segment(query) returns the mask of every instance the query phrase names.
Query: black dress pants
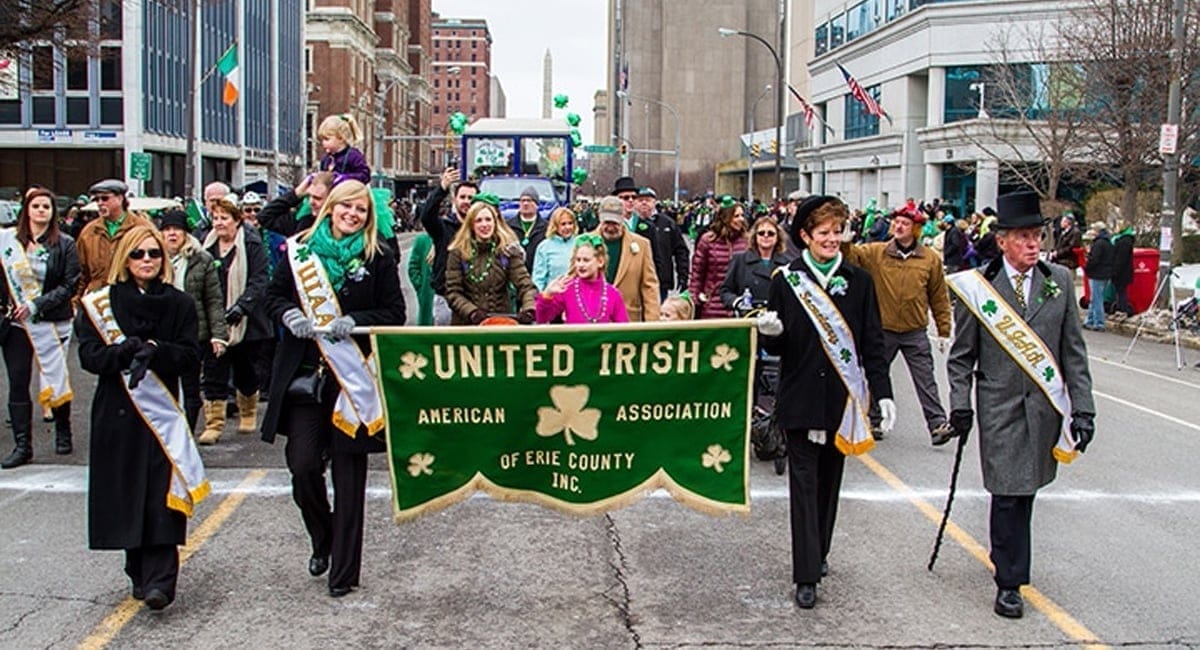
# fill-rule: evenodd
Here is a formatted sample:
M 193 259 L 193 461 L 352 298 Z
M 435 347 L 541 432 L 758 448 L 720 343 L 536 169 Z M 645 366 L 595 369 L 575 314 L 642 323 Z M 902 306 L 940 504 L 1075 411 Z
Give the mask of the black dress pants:
M 125 549 L 126 556 L 125 571 L 129 577 L 134 588 L 145 594 L 154 589 L 161 590 L 172 602 L 175 598 L 179 564 L 178 546 L 172 544 L 167 545 L 156 545 Z
M 211 401 L 224 401 L 231 397 L 229 386 L 230 374 L 232 373 L 233 384 L 237 391 L 244 395 L 253 395 L 259 390 L 259 381 L 255 368 L 259 341 L 249 342 L 244 341 L 227 349 L 219 358 L 213 354 L 211 347 L 203 353 L 203 378 L 201 383 L 204 399 Z
M 836 518 L 839 494 L 846 457 L 834 446 L 831 433 L 826 444 L 819 445 L 808 440 L 808 430 L 787 430 L 787 451 L 789 471 L 789 492 L 793 571 L 793 581 L 797 584 L 815 584 L 821 581 L 821 564 L 829 553 L 833 529 Z
M 8 325 L 4 330 L 4 334 L 0 335 L 0 343 L 6 368 L 9 389 L 8 398 L 8 404 L 26 404 L 31 403 L 30 387 L 32 378 L 33 362 L 33 349 L 26 332 L 14 325 Z
M 1005 589 L 1016 589 L 1030 582 L 1031 548 L 1031 523 L 1034 495 L 1016 496 L 993 495 L 991 499 L 990 516 L 990 540 L 991 546 L 990 557 L 995 567 L 995 581 L 998 588 Z

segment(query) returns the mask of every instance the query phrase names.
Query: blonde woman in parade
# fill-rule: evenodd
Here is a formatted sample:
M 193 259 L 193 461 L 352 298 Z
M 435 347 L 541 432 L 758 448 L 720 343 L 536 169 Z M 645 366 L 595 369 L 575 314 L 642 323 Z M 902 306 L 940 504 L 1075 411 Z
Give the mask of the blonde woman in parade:
M 179 565 L 178 546 L 186 542 L 186 519 L 209 491 L 200 459 L 183 414 L 176 401 L 180 374 L 194 369 L 200 361 L 194 300 L 171 285 L 173 273 L 161 235 L 150 226 L 134 226 L 117 244 L 107 286 L 84 295 L 75 325 L 82 368 L 99 376 L 92 401 L 87 506 L 89 547 L 94 550 L 125 550 L 125 570 L 132 583 L 131 595 L 156 610 L 167 606 L 175 597 Z
M 223 317 L 228 329 L 227 340 L 213 339 L 218 344 L 205 351 L 202 385 L 204 400 L 205 427 L 197 441 L 201 444 L 215 444 L 221 437 L 225 425 L 230 373 L 235 387 L 239 417 L 238 433 L 250 434 L 256 429 L 259 380 L 255 369 L 256 347 L 252 343 L 272 338 L 273 332 L 265 315 L 262 303 L 268 283 L 268 262 L 261 238 L 247 237 L 239 207 L 226 197 L 211 202 L 212 229 L 204 241 L 204 249 L 214 258 L 224 298 L 225 311 Z
M 546 231 L 547 235 L 537 246 L 534 256 L 532 271 L 532 280 L 538 291 L 545 291 L 551 281 L 567 274 L 572 266 L 575 238 L 579 231 L 575 213 L 568 208 L 560 207 L 551 213 Z
M 406 316 L 394 252 L 381 242 L 376 223 L 376 214 L 369 188 L 357 181 L 346 180 L 331 190 L 312 228 L 288 240 L 287 253 L 276 270 L 265 301 L 270 320 L 285 327 L 274 361 L 270 398 L 262 426 L 263 440 L 273 443 L 276 435 L 286 435 L 285 458 L 292 477 L 292 493 L 313 546 L 307 569 L 315 577 L 329 571 L 328 590 L 331 597 L 342 597 L 359 586 L 362 556 L 367 454 L 385 452 L 384 417 L 367 335 L 350 336 L 356 326 L 404 325 Z M 335 504 L 330 508 L 324 476 L 327 457 L 331 461 Z M 318 336 L 313 323 L 323 323 L 329 331 Z
M 516 313 L 518 322 L 531 325 L 535 319 L 535 298 L 537 291 L 523 262 L 517 237 L 500 216 L 498 198 L 489 194 L 477 194 L 463 224 L 449 245 L 445 276 L 447 301 L 452 311 L 451 325 L 478 325 L 491 315 Z M 511 284 L 517 294 L 515 309 L 509 290 Z
M 70 411 L 72 397 L 66 360 L 71 334 L 72 308 L 71 301 L 80 273 L 74 240 L 58 228 L 54 194 L 44 189 L 34 189 L 27 193 L 15 228 L 0 230 L 0 270 L 3 274 L 4 288 L 0 290 L 0 341 L 6 366 L 9 392 L 8 406 L 15 442 L 15 449 L 0 462 L 2 469 L 14 468 L 32 461 L 32 403 L 30 388 L 35 361 L 40 379 L 39 402 L 51 407 L 55 423 L 55 453 L 68 455 L 73 451 Z

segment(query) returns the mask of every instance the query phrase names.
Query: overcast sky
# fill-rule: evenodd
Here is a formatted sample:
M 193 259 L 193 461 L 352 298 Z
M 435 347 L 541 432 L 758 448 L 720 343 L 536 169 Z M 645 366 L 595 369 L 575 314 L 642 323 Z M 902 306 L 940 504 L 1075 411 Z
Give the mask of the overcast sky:
M 582 118 L 580 129 L 584 142 L 591 143 L 593 139 L 592 100 L 595 91 L 605 87 L 607 44 L 607 1 L 601 0 L 432 0 L 433 9 L 444 18 L 481 18 L 487 20 L 492 39 L 492 74 L 499 78 L 507 98 L 507 117 L 541 117 L 543 61 L 547 48 L 552 56 L 553 94 L 566 94 L 570 99 L 568 109 L 552 111 L 555 118 L 562 117 L 569 111 L 577 112 Z

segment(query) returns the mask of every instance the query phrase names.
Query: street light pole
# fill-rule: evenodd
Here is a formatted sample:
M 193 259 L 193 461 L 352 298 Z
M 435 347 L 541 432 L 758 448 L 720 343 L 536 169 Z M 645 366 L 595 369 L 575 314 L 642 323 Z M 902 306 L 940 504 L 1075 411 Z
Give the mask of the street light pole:
M 776 132 L 775 141 L 776 145 L 775 152 L 775 182 L 776 192 L 782 193 L 782 151 L 783 147 L 782 130 L 785 85 L 784 84 L 784 74 L 782 62 L 774 46 L 758 35 L 745 31 L 722 27 L 716 30 L 722 37 L 736 35 L 744 36 L 758 42 L 768 49 L 776 64 L 776 103 L 775 128 Z
M 671 113 L 675 121 L 674 166 L 674 181 L 673 199 L 677 204 L 679 200 L 680 151 L 681 153 L 681 121 L 678 112 L 670 105 L 662 101 L 650 98 L 636 96 L 625 91 L 618 91 L 618 96 L 630 99 L 635 99 L 659 105 Z M 642 146 L 650 146 L 648 142 Z
M 755 119 L 758 103 L 772 88 L 772 84 L 767 84 L 762 92 L 753 104 L 749 122 L 750 129 L 750 145 L 748 148 L 748 176 L 747 197 L 753 201 L 754 196 L 754 157 L 752 151 L 755 128 Z
M 1180 157 L 1177 144 L 1175 149 L 1172 153 L 1164 155 L 1163 174 L 1163 198 L 1160 220 L 1160 251 L 1159 278 L 1166 288 L 1164 307 L 1173 310 L 1174 296 L 1170 281 L 1167 276 L 1170 272 L 1173 238 L 1175 231 L 1178 194 L 1178 182 Z M 1184 0 L 1174 0 L 1173 40 L 1170 52 L 1171 76 L 1169 86 L 1167 124 L 1179 126 L 1181 119 L 1181 83 L 1183 74 L 1182 57 L 1182 49 L 1184 41 Z

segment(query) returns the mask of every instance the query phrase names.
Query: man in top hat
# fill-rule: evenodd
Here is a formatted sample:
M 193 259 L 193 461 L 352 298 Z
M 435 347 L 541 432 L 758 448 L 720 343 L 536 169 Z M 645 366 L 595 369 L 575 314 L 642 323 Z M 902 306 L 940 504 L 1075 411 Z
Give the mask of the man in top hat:
M 600 224 L 598 230 L 606 245 L 608 260 L 605 274 L 606 280 L 620 291 L 630 322 L 651 322 L 659 320 L 661 302 L 658 279 L 655 272 L 650 241 L 644 237 L 629 231 L 625 223 L 625 208 L 621 199 L 610 195 L 601 200 L 598 209 Z
M 920 243 L 917 233 L 925 221 L 925 214 L 912 203 L 895 212 L 891 221 L 892 238 L 888 241 L 843 245 L 843 253 L 849 263 L 862 267 L 872 276 L 882 321 L 884 353 L 889 368 L 899 351 L 904 356 L 934 445 L 944 445 L 953 435 L 936 384 L 930 340 L 927 333 L 931 311 L 937 329 L 939 348 L 943 353 L 949 346 L 951 310 L 942 261 L 938 254 Z M 883 416 L 872 402 L 870 417 L 875 438 L 880 440 L 885 433 L 879 426 Z M 847 236 L 853 235 L 847 227 Z
M 657 197 L 653 188 L 647 186 L 639 189 L 634 202 L 634 210 L 628 217 L 627 226 L 632 232 L 649 239 L 653 253 L 653 260 L 659 283 L 660 299 L 665 299 L 669 290 L 673 288 L 681 291 L 687 287 L 689 267 L 689 251 L 678 224 L 671 218 L 657 212 Z
M 623 220 L 627 222 L 633 212 L 637 195 L 639 189 L 633 178 L 626 176 L 617 179 L 611 194 L 622 201 L 623 211 Z
M 539 217 L 539 196 L 537 191 L 534 187 L 530 186 L 522 190 L 518 202 L 517 214 L 513 217 L 507 219 L 507 223 L 517 236 L 518 240 L 524 251 L 524 261 L 528 271 L 532 274 L 534 255 L 537 247 L 545 238 L 549 220 Z
M 77 250 L 80 266 L 80 276 L 75 298 L 80 298 L 86 293 L 106 285 L 111 264 L 125 264 L 124 260 L 112 260 L 113 252 L 123 235 L 135 226 L 154 227 L 150 221 L 140 216 L 128 212 L 127 184 L 115 178 L 96 182 L 89 190 L 89 196 L 97 204 L 99 217 L 83 227 L 77 240 Z
M 992 226 L 1001 255 L 984 269 L 951 275 L 950 284 L 958 299 L 955 306 L 956 333 L 948 361 L 952 426 L 957 436 L 967 436 L 973 424 L 972 387 L 978 415 L 981 465 L 985 487 L 990 494 L 990 556 L 995 568 L 996 597 L 993 610 L 1000 616 L 1019 619 L 1024 613 L 1019 587 L 1030 582 L 1031 517 L 1036 491 L 1054 480 L 1058 462 L 1068 462 L 1084 451 L 1094 436 L 1094 407 L 1087 353 L 1077 312 L 1072 272 L 1060 265 L 1038 261 L 1044 220 L 1036 193 L 1024 192 L 999 197 L 997 218 Z

